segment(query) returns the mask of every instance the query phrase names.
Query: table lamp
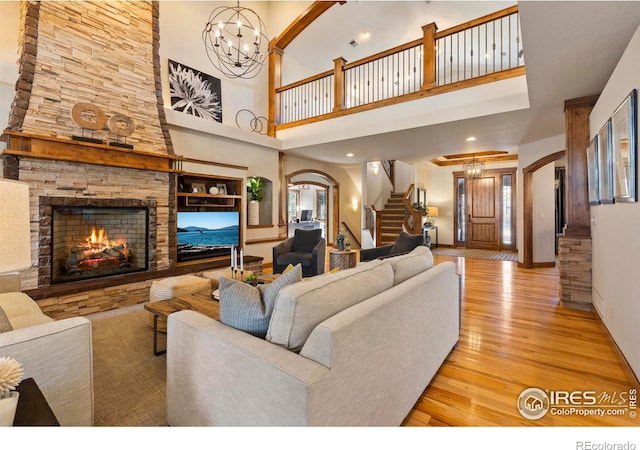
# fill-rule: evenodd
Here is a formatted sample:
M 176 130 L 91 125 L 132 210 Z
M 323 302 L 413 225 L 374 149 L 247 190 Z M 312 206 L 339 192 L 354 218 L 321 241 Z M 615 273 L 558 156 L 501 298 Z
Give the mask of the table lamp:
M 30 213 L 29 208 L 29 184 L 5 179 L 0 179 L 0 203 L 3 211 L 0 220 L 0 277 L 4 283 L 4 290 L 0 286 L 0 291 L 8 290 L 9 284 L 15 292 L 20 290 L 20 280 L 18 272 L 31 267 Z
M 431 223 L 434 224 L 435 222 L 434 218 L 438 216 L 438 209 L 437 207 L 429 206 L 427 207 L 428 211 L 428 218 Z

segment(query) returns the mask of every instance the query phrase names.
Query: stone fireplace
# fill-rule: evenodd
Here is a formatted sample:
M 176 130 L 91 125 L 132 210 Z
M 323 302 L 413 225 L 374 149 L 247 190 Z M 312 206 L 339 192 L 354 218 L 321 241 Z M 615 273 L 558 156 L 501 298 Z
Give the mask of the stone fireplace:
M 157 2 L 46 2 L 24 1 L 21 5 L 19 76 L 5 134 L 6 149 L 1 154 L 3 176 L 30 184 L 31 208 L 32 269 L 21 273 L 22 289 L 36 300 L 43 311 L 54 318 L 62 318 L 116 308 L 146 301 L 153 278 L 171 275 L 175 267 L 175 212 L 176 182 L 175 157 L 166 121 L 161 93 L 159 49 L 159 8 Z M 108 143 L 115 139 L 108 126 L 91 133 L 104 144 L 77 142 L 72 137 L 85 134 L 70 113 L 75 104 L 92 104 L 109 118 L 116 116 L 130 118 L 133 129 L 127 140 L 133 149 L 111 147 Z M 92 231 L 99 240 L 101 227 L 103 243 L 91 242 Z M 118 224 L 110 222 L 114 216 L 121 216 Z

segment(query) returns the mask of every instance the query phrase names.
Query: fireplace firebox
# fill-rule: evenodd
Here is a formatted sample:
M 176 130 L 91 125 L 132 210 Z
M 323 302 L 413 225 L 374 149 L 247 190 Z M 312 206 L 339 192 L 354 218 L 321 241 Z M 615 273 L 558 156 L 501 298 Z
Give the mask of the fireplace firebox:
M 148 270 L 149 236 L 149 209 L 145 207 L 81 207 L 53 206 L 51 244 L 52 283 L 60 283 Z

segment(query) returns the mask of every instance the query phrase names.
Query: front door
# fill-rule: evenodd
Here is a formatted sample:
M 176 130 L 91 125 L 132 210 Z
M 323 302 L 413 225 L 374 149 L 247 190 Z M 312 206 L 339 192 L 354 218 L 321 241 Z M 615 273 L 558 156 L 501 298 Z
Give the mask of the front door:
M 502 250 L 515 250 L 515 193 L 514 189 L 515 169 L 501 169 L 497 170 L 486 170 L 480 178 L 466 178 L 463 172 L 454 173 L 454 187 L 456 203 L 455 208 L 455 246 L 479 249 Z
M 500 178 L 498 174 L 485 174 L 481 178 L 471 179 L 467 179 L 467 188 L 469 191 L 467 198 L 469 199 L 468 212 L 468 248 L 482 249 L 499 250 L 500 246 L 500 197 L 499 192 Z

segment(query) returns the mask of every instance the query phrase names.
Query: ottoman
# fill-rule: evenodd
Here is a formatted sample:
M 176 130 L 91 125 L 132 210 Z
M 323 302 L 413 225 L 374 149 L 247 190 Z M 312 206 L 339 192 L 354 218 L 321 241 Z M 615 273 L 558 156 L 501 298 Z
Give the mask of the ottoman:
M 178 296 L 211 289 L 211 280 L 193 275 L 181 275 L 152 281 L 149 297 L 150 302 L 170 299 Z M 166 332 L 166 319 L 158 318 L 158 331 Z M 149 312 L 149 323 L 153 328 L 153 315 Z

